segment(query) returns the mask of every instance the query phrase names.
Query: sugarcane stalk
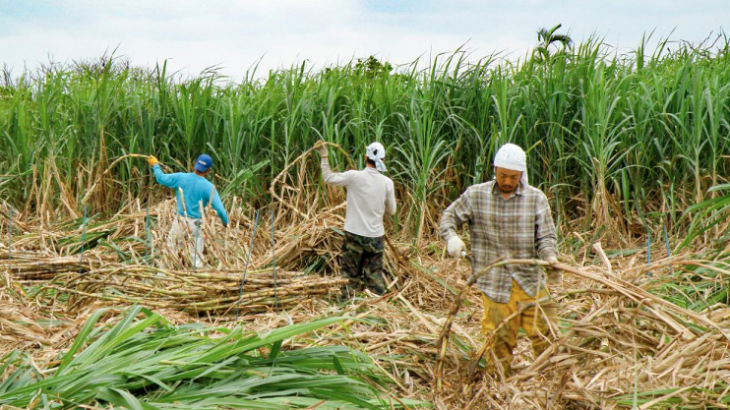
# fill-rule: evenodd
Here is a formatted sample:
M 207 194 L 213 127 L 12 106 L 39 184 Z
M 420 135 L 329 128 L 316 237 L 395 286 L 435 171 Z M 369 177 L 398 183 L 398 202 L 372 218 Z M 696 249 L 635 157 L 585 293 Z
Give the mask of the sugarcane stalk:
M 83 257 L 85 249 L 86 226 L 87 222 L 87 206 L 84 206 L 83 226 L 82 227 L 82 244 L 80 257 L 79 264 L 79 273 L 81 273 L 83 264 Z
M 251 241 L 249 247 L 247 259 L 246 263 L 241 282 L 241 285 L 239 293 L 239 307 L 240 305 L 243 294 L 243 289 L 245 282 L 252 251 L 257 227 L 260 214 L 260 210 L 261 209 L 257 210 Z M 239 308 L 236 314 L 236 318 L 238 321 L 239 313 Z
M 146 243 L 145 244 L 145 261 L 149 262 L 149 256 L 151 252 L 151 248 L 152 244 L 150 231 L 149 226 L 149 211 L 150 207 L 148 202 L 146 209 L 145 226 Z
M 8 260 L 12 259 L 12 240 L 13 208 L 9 206 L 9 219 L 8 240 Z
M 276 260 L 275 249 L 276 245 L 275 236 L 275 225 L 274 221 L 275 213 L 275 209 L 276 208 L 272 207 L 271 220 L 271 242 L 273 270 L 273 275 L 274 295 L 275 301 L 274 306 L 274 310 L 278 309 L 277 308 L 277 293 L 276 295 L 277 287 L 277 281 Z

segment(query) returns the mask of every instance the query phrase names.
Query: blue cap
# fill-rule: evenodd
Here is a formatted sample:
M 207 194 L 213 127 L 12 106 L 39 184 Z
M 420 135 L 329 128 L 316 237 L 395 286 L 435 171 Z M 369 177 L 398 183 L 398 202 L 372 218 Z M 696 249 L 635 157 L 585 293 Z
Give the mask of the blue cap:
M 209 170 L 212 166 L 213 164 L 213 160 L 209 155 L 205 154 L 201 154 L 197 159 L 194 168 L 197 171 L 201 172 L 205 172 Z

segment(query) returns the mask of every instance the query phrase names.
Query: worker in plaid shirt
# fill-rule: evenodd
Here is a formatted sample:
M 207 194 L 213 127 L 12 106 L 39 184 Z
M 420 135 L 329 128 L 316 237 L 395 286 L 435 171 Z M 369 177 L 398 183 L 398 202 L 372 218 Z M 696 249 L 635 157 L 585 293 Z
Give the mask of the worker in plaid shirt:
M 557 263 L 556 232 L 547 198 L 543 192 L 527 183 L 526 153 L 517 145 L 505 144 L 496 154 L 494 163 L 495 180 L 469 187 L 460 197 L 445 210 L 440 223 L 440 232 L 447 245 L 448 254 L 457 258 L 465 255 L 465 245 L 455 231 L 465 223 L 469 223 L 471 236 L 471 260 L 473 272 L 478 273 L 492 261 L 500 257 L 519 259 L 540 258 L 552 264 Z M 519 311 L 524 304 L 533 303 L 546 295 L 545 277 L 537 265 L 508 265 L 495 268 L 477 280 L 476 287 L 483 292 L 484 312 L 481 323 L 485 336 L 494 331 L 502 320 Z M 555 310 L 545 302 L 524 310 L 496 331 L 493 337 L 487 370 L 493 374 L 501 372 L 502 376 L 508 376 L 511 372 L 512 352 L 516 345 L 519 328 L 523 328 L 531 341 L 535 358 L 548 347 L 551 334 L 550 324 L 555 316 Z M 549 282 L 557 282 L 561 279 L 558 270 L 548 269 Z

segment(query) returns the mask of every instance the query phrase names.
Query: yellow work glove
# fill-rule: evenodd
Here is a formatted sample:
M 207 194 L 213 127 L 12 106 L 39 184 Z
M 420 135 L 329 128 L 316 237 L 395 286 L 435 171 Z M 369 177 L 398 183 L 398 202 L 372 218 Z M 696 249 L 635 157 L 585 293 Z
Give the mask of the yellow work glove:
M 315 143 L 314 148 L 319 154 L 322 158 L 327 158 L 328 156 L 328 151 L 324 141 L 320 140 Z
M 148 156 L 147 159 L 148 164 L 152 167 L 153 166 L 159 163 L 159 160 L 154 156 Z

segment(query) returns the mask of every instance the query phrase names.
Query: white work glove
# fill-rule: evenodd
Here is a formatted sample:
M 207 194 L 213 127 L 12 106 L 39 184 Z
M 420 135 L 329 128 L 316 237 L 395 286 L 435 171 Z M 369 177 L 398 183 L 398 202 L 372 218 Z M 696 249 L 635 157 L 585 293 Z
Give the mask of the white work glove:
M 546 259 L 550 266 L 546 266 L 547 281 L 548 285 L 557 285 L 561 284 L 563 277 L 563 272 L 561 269 L 557 269 L 553 267 L 558 261 L 557 256 L 551 256 Z
M 315 143 L 314 148 L 319 154 L 322 158 L 327 158 L 328 156 L 328 151 L 326 146 L 323 141 L 320 140 Z
M 465 252 L 465 245 L 463 241 L 457 236 L 452 236 L 447 242 L 447 251 L 450 256 L 456 258 L 461 258 L 463 253 Z

